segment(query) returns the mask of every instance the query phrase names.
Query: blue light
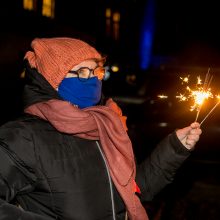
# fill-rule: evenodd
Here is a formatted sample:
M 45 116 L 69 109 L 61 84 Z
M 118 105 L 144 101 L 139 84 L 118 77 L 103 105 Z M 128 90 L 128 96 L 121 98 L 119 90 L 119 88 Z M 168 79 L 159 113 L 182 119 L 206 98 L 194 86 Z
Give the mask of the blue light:
M 140 38 L 140 68 L 143 70 L 147 70 L 150 65 L 151 61 L 152 48 L 153 44 L 154 31 L 155 19 L 155 5 L 154 0 L 148 0 L 148 1 L 145 7 L 144 14 L 143 22 L 142 24 Z

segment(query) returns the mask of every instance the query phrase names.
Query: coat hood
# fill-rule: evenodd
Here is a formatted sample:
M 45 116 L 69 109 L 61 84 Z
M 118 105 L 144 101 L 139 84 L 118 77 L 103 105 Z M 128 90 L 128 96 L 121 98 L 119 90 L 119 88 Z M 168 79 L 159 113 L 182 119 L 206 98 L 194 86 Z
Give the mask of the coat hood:
M 33 104 L 44 101 L 47 101 L 51 99 L 61 99 L 57 92 L 42 75 L 38 72 L 36 68 L 31 68 L 31 67 L 27 60 L 25 60 L 25 77 L 24 81 L 25 85 L 24 84 L 23 98 L 23 102 L 24 108 L 25 108 Z

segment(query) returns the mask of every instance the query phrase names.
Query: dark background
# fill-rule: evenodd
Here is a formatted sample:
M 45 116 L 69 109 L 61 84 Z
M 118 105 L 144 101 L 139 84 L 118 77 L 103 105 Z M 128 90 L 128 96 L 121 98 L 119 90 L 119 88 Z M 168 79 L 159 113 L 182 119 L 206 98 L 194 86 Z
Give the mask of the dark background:
M 85 1 L 59 0 L 55 1 L 55 15 L 54 19 L 43 17 L 40 9 L 43 2 L 37 1 L 37 11 L 28 11 L 23 9 L 23 1 L 19 0 L 1 1 L 0 6 L 0 96 L 1 103 L 0 122 L 2 124 L 17 117 L 22 111 L 22 97 L 23 81 L 20 76 L 23 70 L 23 58 L 25 53 L 30 47 L 31 41 L 36 37 L 50 37 L 63 36 L 76 37 L 87 41 L 108 57 L 107 65 L 119 65 L 120 72 L 115 73 L 111 72 L 110 78 L 102 83 L 105 95 L 114 98 L 128 117 L 127 121 L 129 130 L 128 132 L 132 140 L 137 161 L 141 162 L 151 151 L 161 139 L 174 130 L 188 125 L 195 120 L 196 113 L 189 110 L 190 103 L 179 103 L 175 97 L 176 92 L 181 90 L 180 75 L 190 75 L 192 80 L 199 75 L 204 77 L 208 69 L 213 76 L 212 87 L 214 93 L 220 93 L 220 15 L 217 1 L 163 0 L 154 0 L 154 15 L 151 21 L 154 26 L 153 40 L 149 66 L 145 69 L 140 67 L 140 41 L 142 34 L 141 30 L 146 12 L 146 6 L 151 0 L 101 0 Z M 220 197 L 220 162 L 219 158 L 220 148 L 219 144 L 220 124 L 219 108 L 218 107 L 202 126 L 203 132 L 200 141 L 191 156 L 181 168 L 172 184 L 164 189 L 151 204 L 146 204 L 152 219 L 215 219 L 219 219 Z M 113 12 L 120 12 L 121 17 L 119 31 L 121 36 L 116 40 L 111 33 L 107 35 L 105 12 L 105 8 L 111 8 Z M 199 122 L 203 118 L 206 112 L 216 103 L 213 99 L 210 104 L 205 105 L 201 112 Z M 169 98 L 165 100 L 158 100 L 157 95 L 162 93 L 168 94 Z

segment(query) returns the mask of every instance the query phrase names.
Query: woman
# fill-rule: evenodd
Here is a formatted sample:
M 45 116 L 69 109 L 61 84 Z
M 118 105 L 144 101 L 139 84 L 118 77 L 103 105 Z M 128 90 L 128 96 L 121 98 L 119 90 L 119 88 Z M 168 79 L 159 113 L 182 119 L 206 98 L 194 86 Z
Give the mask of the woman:
M 111 99 L 104 101 L 102 97 L 102 80 L 104 76 L 103 59 L 96 49 L 90 45 L 78 39 L 61 37 L 57 38 L 50 38 L 34 39 L 31 45 L 33 50 L 27 52 L 25 56 L 26 64 L 26 84 L 24 88 L 24 115 L 14 121 L 8 122 L 0 127 L 0 220 L 10 219 L 47 220 L 51 219 L 74 220 L 91 220 L 100 219 L 104 220 L 117 219 L 145 220 L 149 218 L 141 202 L 151 200 L 160 190 L 172 181 L 177 170 L 189 155 L 199 138 L 201 131 L 198 123 L 194 123 L 187 127 L 179 129 L 168 135 L 142 164 L 136 166 L 131 142 L 127 134 L 126 120 L 117 104 Z M 19 204 L 18 208 L 15 204 Z

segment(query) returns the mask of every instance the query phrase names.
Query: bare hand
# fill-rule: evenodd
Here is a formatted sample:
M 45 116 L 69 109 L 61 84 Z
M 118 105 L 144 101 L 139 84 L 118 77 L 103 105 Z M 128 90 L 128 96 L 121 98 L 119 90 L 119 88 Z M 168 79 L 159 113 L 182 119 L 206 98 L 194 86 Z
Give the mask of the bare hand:
M 195 122 L 190 125 L 190 126 L 180 129 L 179 128 L 176 132 L 177 136 L 180 141 L 186 148 L 190 150 L 193 149 L 196 143 L 199 139 L 201 134 L 202 134 L 202 130 L 200 128 L 200 124 L 197 122 Z

